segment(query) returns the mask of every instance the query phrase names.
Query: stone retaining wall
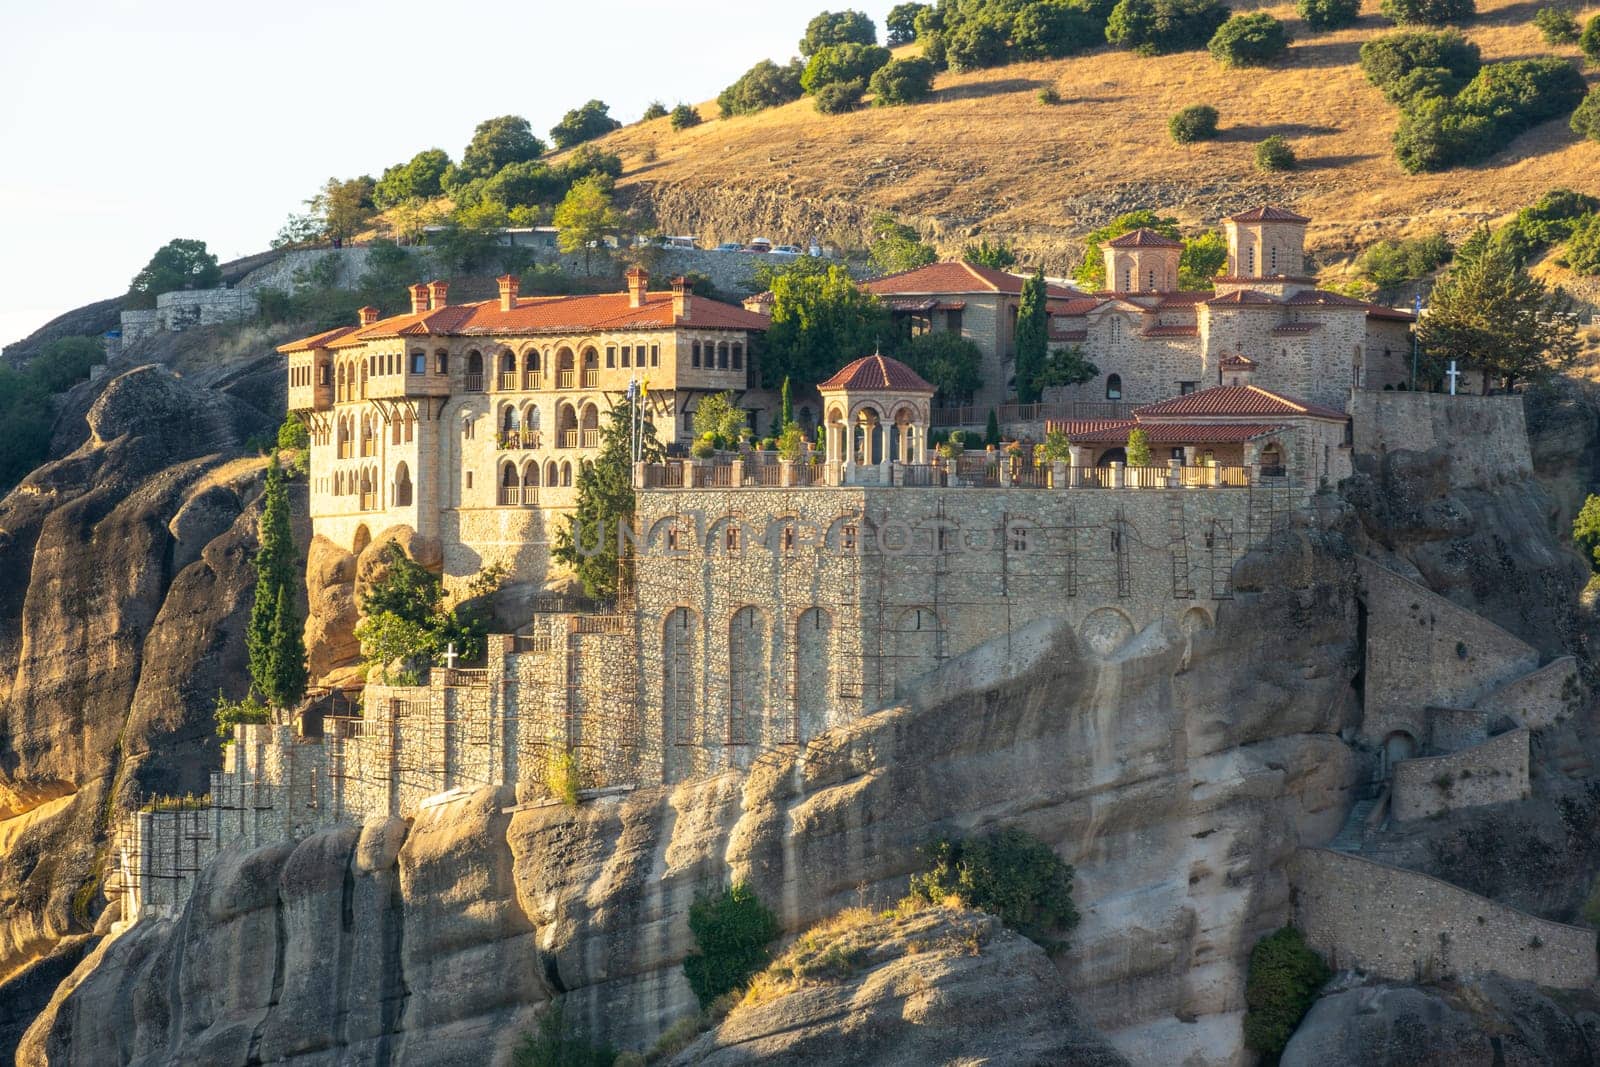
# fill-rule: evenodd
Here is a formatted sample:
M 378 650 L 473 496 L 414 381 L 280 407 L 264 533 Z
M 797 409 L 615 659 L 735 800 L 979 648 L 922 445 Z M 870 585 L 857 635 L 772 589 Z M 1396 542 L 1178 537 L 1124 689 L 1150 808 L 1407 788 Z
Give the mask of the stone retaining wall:
M 1336 969 L 1355 969 L 1393 981 L 1412 982 L 1493 973 L 1554 988 L 1584 988 L 1596 978 L 1596 933 L 1592 930 L 1548 921 L 1477 895 L 1427 875 L 1321 848 L 1302 848 L 1290 864 L 1295 924 Z
M 1566 656 L 1555 660 L 1540 669 L 1497 688 L 1479 701 L 1480 707 L 1488 713 L 1510 715 L 1531 730 L 1544 729 L 1577 710 L 1582 696 L 1574 657 Z
M 1392 813 L 1397 820 L 1406 821 L 1464 808 L 1524 799 L 1529 791 L 1529 730 L 1519 729 L 1495 737 L 1473 747 L 1441 756 L 1404 760 L 1395 766 L 1393 774 Z
M 1356 454 L 1380 456 L 1396 450 L 1441 451 L 1449 456 L 1448 472 L 1452 488 L 1495 485 L 1503 481 L 1532 478 L 1533 469 L 1521 396 L 1452 396 L 1410 391 L 1355 391 L 1350 400 Z

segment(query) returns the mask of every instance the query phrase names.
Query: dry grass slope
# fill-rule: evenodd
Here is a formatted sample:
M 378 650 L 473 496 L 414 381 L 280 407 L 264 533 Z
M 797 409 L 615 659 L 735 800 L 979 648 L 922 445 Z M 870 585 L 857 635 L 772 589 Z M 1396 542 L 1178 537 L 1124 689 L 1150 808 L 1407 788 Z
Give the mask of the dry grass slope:
M 623 156 L 628 172 L 622 184 L 651 189 L 665 228 L 715 241 L 748 238 L 752 227 L 786 221 L 752 205 L 795 204 L 787 219 L 796 229 L 885 209 L 918 221 L 951 253 L 976 231 L 1006 235 L 1054 266 L 1072 258 L 1076 236 L 1122 211 L 1151 205 L 1197 224 L 1261 199 L 1291 204 L 1315 219 L 1307 243 L 1329 258 L 1380 238 L 1444 229 L 1458 235 L 1479 221 L 1503 216 L 1558 184 L 1600 194 L 1600 144 L 1580 141 L 1560 119 L 1531 130 L 1482 166 L 1408 177 L 1393 159 L 1390 140 L 1399 115 L 1364 78 L 1356 62 L 1360 44 L 1394 29 L 1378 15 L 1378 0 L 1367 0 L 1357 26 L 1315 35 L 1286 3 L 1261 8 L 1286 21 L 1296 40 L 1282 66 L 1261 70 L 1226 71 L 1202 51 L 1145 60 L 1119 51 L 940 77 L 932 103 L 831 117 L 817 114 L 809 101 L 674 133 L 664 119 L 627 127 L 603 143 Z M 1540 0 L 1480 0 L 1481 16 L 1465 30 L 1489 62 L 1553 54 L 1577 58 L 1576 46 L 1546 47 L 1531 22 Z M 1221 111 L 1221 139 L 1187 148 L 1172 145 L 1165 128 L 1170 114 L 1191 103 L 1210 103 Z M 1267 175 L 1253 167 L 1254 144 L 1272 133 L 1288 138 L 1301 160 L 1296 172 Z M 1037 92 L 1050 85 L 1064 103 L 1043 105 Z M 774 232 L 777 240 L 801 240 L 807 232 Z M 718 113 L 713 102 L 700 108 L 709 119 Z

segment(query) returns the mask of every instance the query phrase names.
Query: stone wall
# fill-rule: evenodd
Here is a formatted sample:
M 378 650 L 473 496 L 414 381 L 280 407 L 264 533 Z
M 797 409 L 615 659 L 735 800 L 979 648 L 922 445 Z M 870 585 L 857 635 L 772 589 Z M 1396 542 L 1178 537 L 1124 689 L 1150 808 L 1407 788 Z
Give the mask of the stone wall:
M 1554 988 L 1584 988 L 1596 978 L 1596 938 L 1593 930 L 1552 922 L 1500 904 L 1434 878 L 1351 855 L 1323 849 L 1299 849 L 1290 864 L 1295 924 L 1335 969 L 1355 969 L 1396 981 L 1425 981 L 1493 973 Z
M 357 287 L 361 276 L 365 271 L 369 248 L 365 246 L 348 246 L 337 249 L 303 249 L 284 252 L 280 258 L 247 274 L 238 284 L 238 289 L 248 291 L 268 288 L 290 292 L 302 284 L 309 273 L 320 264 L 330 262 L 334 286 L 348 289 Z
M 179 332 L 194 327 L 220 324 L 242 320 L 256 314 L 257 304 L 255 294 L 239 289 L 220 288 L 204 290 L 181 290 L 160 294 L 153 309 L 125 311 L 121 313 L 121 344 L 124 348 L 158 332 Z
M 1533 469 L 1521 396 L 1457 396 L 1412 392 L 1363 390 L 1352 395 L 1350 410 L 1353 419 L 1356 453 L 1378 456 L 1397 450 L 1429 451 L 1437 449 L 1450 453 L 1449 473 L 1451 488 L 1486 487 L 1506 481 L 1532 478 Z
M 1520 729 L 1501 734 L 1473 747 L 1445 755 L 1401 761 L 1394 766 L 1391 809 L 1396 820 L 1407 821 L 1464 808 L 1524 799 L 1529 793 L 1529 730 Z
M 1577 711 L 1581 704 L 1582 694 L 1574 656 L 1563 656 L 1533 672 L 1499 687 L 1480 700 L 1479 704 L 1486 712 L 1510 715 L 1530 730 L 1545 729 Z
M 1362 732 L 1371 743 L 1379 743 L 1398 730 L 1418 741 L 1427 735 L 1426 709 L 1430 704 L 1469 708 L 1498 686 L 1533 671 L 1539 664 L 1536 650 L 1493 623 L 1370 560 L 1359 561 L 1367 615 L 1366 670 L 1366 705 Z

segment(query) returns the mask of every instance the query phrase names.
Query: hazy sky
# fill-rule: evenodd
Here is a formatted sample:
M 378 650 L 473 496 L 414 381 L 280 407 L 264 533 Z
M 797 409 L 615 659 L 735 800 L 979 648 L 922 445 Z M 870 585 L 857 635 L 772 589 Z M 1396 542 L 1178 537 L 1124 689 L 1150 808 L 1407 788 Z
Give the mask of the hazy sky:
M 505 113 L 524 114 L 541 137 L 570 108 L 599 96 L 623 122 L 635 121 L 649 101 L 708 100 L 757 60 L 792 56 L 805 25 L 829 0 L 679 0 L 673 3 L 614 0 L 520 4 L 445 4 L 415 0 L 289 0 L 265 6 L 194 0 L 84 0 L 68 5 L 0 0 L 0 201 L 6 211 L 0 243 L 0 346 L 20 338 L 62 311 L 120 293 L 158 247 L 173 237 L 202 238 L 223 261 L 265 249 L 284 219 L 329 176 L 378 175 L 384 167 L 435 145 L 458 157 L 478 121 Z M 880 24 L 893 0 L 854 3 Z

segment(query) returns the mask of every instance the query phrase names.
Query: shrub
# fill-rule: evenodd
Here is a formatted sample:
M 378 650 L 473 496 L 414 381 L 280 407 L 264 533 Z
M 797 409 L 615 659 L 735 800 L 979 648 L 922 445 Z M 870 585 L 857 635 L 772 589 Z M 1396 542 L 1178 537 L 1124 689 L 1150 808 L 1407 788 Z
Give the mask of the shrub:
M 800 54 L 811 57 L 827 47 L 852 44 L 859 45 L 876 45 L 876 27 L 869 16 L 859 11 L 846 10 L 838 12 L 824 11 L 811 19 L 799 44 Z
M 1519 248 L 1524 263 L 1539 246 L 1557 243 L 1571 236 L 1579 219 L 1592 212 L 1600 211 L 1600 199 L 1568 189 L 1554 189 L 1546 193 L 1532 205 L 1519 210 L 1513 221 L 1496 234 L 1497 239 L 1508 241 Z
M 864 84 L 860 81 L 828 84 L 814 94 L 813 99 L 817 111 L 826 114 L 842 114 L 855 110 L 860 106 L 864 90 Z
M 991 408 L 988 413 L 985 432 L 984 442 L 986 446 L 999 446 L 1001 438 L 998 419 L 995 409 Z
M 859 82 L 864 86 L 872 74 L 891 60 L 889 49 L 874 45 L 839 44 L 822 48 L 811 57 L 800 79 L 801 86 L 809 94 L 816 95 L 826 86 L 839 83 Z
M 1258 168 L 1268 171 L 1281 171 L 1293 169 L 1296 163 L 1295 153 L 1286 140 L 1280 135 L 1271 135 L 1257 145 L 1255 155 L 1255 161 Z
M 1192 105 L 1181 110 L 1169 119 L 1168 128 L 1172 140 L 1179 144 L 1188 144 L 1213 138 L 1217 135 L 1219 114 L 1216 109 L 1208 105 Z
M 925 58 L 913 57 L 890 61 L 872 74 L 869 84 L 876 106 L 887 106 L 912 103 L 926 98 L 931 93 L 935 71 L 933 63 Z
M 1228 19 L 1230 11 L 1220 0 L 1120 0 L 1110 13 L 1105 32 L 1106 39 L 1111 43 L 1129 48 L 1142 55 L 1153 55 L 1204 47 Z
M 1104 16 L 1099 17 L 1066 0 L 1033 0 L 1017 12 L 1011 27 L 1010 39 L 1017 56 L 1026 59 L 1060 58 L 1088 51 L 1104 42 Z
M 928 872 L 911 877 L 911 895 L 936 904 L 953 895 L 965 904 L 992 913 L 1010 927 L 1047 946 L 1051 933 L 1071 931 L 1080 919 L 1072 898 L 1073 867 L 1061 860 L 1047 844 L 1022 830 L 1009 828 L 982 838 L 966 840 L 941 840 L 924 850 L 933 863 Z
M 271 711 L 252 691 L 238 701 L 230 701 L 219 691 L 214 708 L 217 735 L 231 742 L 235 725 L 250 724 L 260 725 L 271 723 Z
M 582 786 L 581 766 L 575 753 L 568 751 L 553 756 L 547 765 L 545 775 L 545 784 L 551 796 L 569 808 L 577 807 Z
M 1309 27 L 1316 30 L 1327 30 L 1340 28 L 1355 23 L 1359 18 L 1360 0 L 1298 0 L 1296 10 Z
M 641 121 L 649 121 L 668 116 L 668 110 L 662 102 L 658 100 L 650 103 L 646 108 L 641 118 Z
M 1320 956 L 1306 945 L 1300 932 L 1292 927 L 1285 927 L 1259 940 L 1252 951 L 1249 963 L 1246 993 L 1247 1010 L 1244 1022 L 1244 1033 L 1246 1046 L 1271 1057 L 1280 1052 L 1316 998 L 1317 993 L 1331 976 L 1331 972 Z
M 673 108 L 670 117 L 670 125 L 673 130 L 678 131 L 699 125 L 703 120 L 697 109 L 688 104 L 680 103 Z
M 1575 228 L 1564 254 L 1566 265 L 1577 273 L 1587 275 L 1600 275 L 1600 214 L 1593 213 L 1583 217 Z
M 1414 32 L 1390 34 L 1367 42 L 1360 47 L 1359 58 L 1360 65 L 1370 82 L 1385 92 L 1392 102 L 1398 102 L 1391 92 L 1391 86 L 1411 72 L 1426 68 L 1442 68 L 1448 71 L 1457 88 L 1465 84 L 1476 75 L 1481 66 L 1479 49 L 1458 32 L 1451 30 L 1439 32 Z
M 1040 445 L 1035 452 L 1035 458 L 1044 463 L 1071 463 L 1071 442 L 1065 431 L 1054 429 L 1048 431 Z
M 1584 80 L 1570 64 L 1557 58 L 1492 64 L 1483 68 L 1454 99 L 1420 95 L 1408 101 L 1394 136 L 1396 154 L 1403 168 L 1412 173 L 1437 170 L 1486 158 L 1523 130 L 1573 109 L 1584 98 Z
M 1475 0 L 1383 0 L 1380 10 L 1384 16 L 1399 25 L 1450 25 L 1467 21 L 1476 14 Z
M 899 3 L 889 11 L 885 21 L 885 28 L 887 32 L 887 43 L 891 47 L 910 43 L 918 39 L 917 18 L 925 11 L 931 10 L 931 5 L 917 2 Z
M 1062 98 L 1058 90 L 1052 86 L 1040 89 L 1037 96 L 1040 103 L 1049 106 L 1055 106 L 1062 103 Z
M 751 113 L 797 100 L 804 94 L 800 82 L 804 67 L 800 60 L 795 59 L 782 68 L 768 59 L 759 62 L 719 94 L 718 103 L 722 117 Z
M 1568 44 L 1576 42 L 1580 39 L 1580 27 L 1572 12 L 1566 8 L 1553 6 L 1540 9 L 1535 15 L 1533 21 L 1545 42 L 1551 45 Z
M 1282 22 L 1268 14 L 1258 12 L 1231 17 L 1218 29 L 1208 44 L 1208 50 L 1214 59 L 1226 66 L 1233 67 L 1265 65 L 1280 57 L 1287 49 L 1290 38 Z
M 1600 65 L 1600 15 L 1596 15 L 1589 20 L 1579 38 L 1580 49 L 1584 57 L 1592 64 Z
M 277 447 L 281 450 L 300 450 L 309 448 L 309 431 L 299 414 L 291 411 L 287 413 L 277 432 Z
M 746 883 L 739 882 L 716 894 L 698 896 L 690 907 L 689 924 L 696 940 L 697 952 L 684 959 L 683 967 L 691 987 L 703 1008 L 744 984 L 752 975 L 770 962 L 768 947 L 782 932 L 777 919 L 760 901 Z
M 1589 92 L 1572 116 L 1570 125 L 1573 131 L 1591 140 L 1600 141 L 1600 86 Z
M 1363 276 L 1380 290 L 1393 290 L 1404 284 L 1424 277 L 1448 261 L 1454 251 L 1444 234 L 1434 234 L 1426 237 L 1401 241 L 1389 240 L 1380 241 L 1366 249 L 1358 260 L 1358 269 Z
M 1147 432 L 1139 428 L 1130 431 L 1125 453 L 1127 466 L 1146 467 L 1153 465 L 1153 454 L 1149 444 Z
M 988 22 L 974 20 L 965 22 L 943 35 L 944 54 L 950 69 L 958 71 L 981 69 L 1001 65 L 1009 60 L 1010 54 L 1005 33 L 997 26 Z
M 613 1067 L 619 1058 L 616 1050 L 604 1044 L 591 1044 L 583 1034 L 569 1029 L 565 1021 L 563 1003 L 559 999 L 550 1005 L 540 1019 L 537 1031 L 526 1036 L 514 1054 L 513 1067 Z

